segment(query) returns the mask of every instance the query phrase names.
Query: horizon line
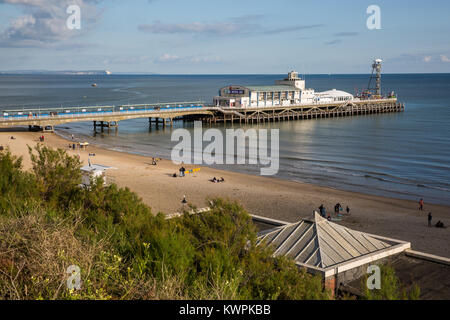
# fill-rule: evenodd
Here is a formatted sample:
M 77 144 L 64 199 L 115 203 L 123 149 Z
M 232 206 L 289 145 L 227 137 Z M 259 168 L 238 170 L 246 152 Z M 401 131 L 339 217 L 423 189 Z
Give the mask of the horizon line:
M 0 71 L 0 75 L 51 75 L 66 76 L 70 75 L 75 76 L 91 76 L 95 75 L 97 76 L 126 75 L 191 75 L 195 76 L 196 75 L 283 75 L 287 73 L 172 73 L 140 72 L 115 72 L 111 71 L 111 74 L 53 74 L 59 72 L 67 72 L 67 70 L 57 70 L 53 71 L 49 70 L 47 71 L 35 70 L 15 70 L 13 71 Z M 450 72 L 388 72 L 386 73 L 381 73 L 384 75 L 409 75 L 418 74 L 450 74 Z M 369 75 L 372 73 L 368 72 L 366 73 L 302 73 L 302 75 Z M 84 71 L 73 71 L 76 72 L 86 72 Z

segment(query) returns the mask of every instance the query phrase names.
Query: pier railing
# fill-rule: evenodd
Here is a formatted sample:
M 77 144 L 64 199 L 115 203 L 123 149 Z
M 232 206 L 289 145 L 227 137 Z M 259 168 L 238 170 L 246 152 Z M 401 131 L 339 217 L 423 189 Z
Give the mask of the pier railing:
M 204 103 L 200 101 L 194 102 L 182 102 L 158 104 L 134 105 L 108 106 L 85 107 L 63 108 L 30 109 L 14 110 L 4 110 L 2 115 L 0 115 L 0 121 L 16 121 L 50 119 L 85 118 L 90 118 L 94 116 L 118 116 L 136 114 L 147 114 L 166 113 L 195 110 L 204 108 Z
M 93 121 L 94 127 L 117 127 L 119 121 L 138 118 L 145 118 L 154 119 L 157 124 L 160 118 L 165 126 L 165 120 L 170 120 L 171 126 L 174 119 L 199 120 L 212 123 L 221 122 L 240 122 L 251 123 L 255 122 L 293 120 L 360 115 L 367 114 L 404 111 L 404 104 L 397 103 L 397 99 L 384 99 L 362 100 L 357 99 L 350 101 L 322 102 L 287 106 L 278 105 L 274 106 L 238 108 L 228 108 L 205 105 L 202 101 L 177 103 L 168 103 L 114 106 L 79 107 L 71 108 L 5 110 L 0 118 L 0 126 L 7 127 L 25 125 L 44 128 L 50 126 L 52 131 L 54 125 L 72 122 Z

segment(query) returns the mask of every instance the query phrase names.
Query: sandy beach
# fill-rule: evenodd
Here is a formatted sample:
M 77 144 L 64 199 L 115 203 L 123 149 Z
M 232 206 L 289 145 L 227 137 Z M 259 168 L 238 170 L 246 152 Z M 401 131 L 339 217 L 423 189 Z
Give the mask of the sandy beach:
M 239 201 L 249 213 L 292 222 L 309 216 L 323 203 L 328 212 L 332 212 L 335 204 L 340 203 L 344 208 L 348 205 L 351 209 L 350 215 L 344 215 L 343 220 L 338 223 L 353 229 L 402 240 L 411 241 L 413 249 L 450 258 L 450 229 L 427 228 L 427 213 L 432 211 L 434 223 L 441 219 L 447 226 L 450 222 L 450 207 L 425 203 L 424 211 L 418 211 L 418 201 L 409 201 L 363 194 L 290 181 L 225 171 L 204 167 L 198 172 L 175 178 L 171 176 L 178 172 L 179 167 L 168 160 L 160 159 L 155 166 L 151 164 L 152 158 L 108 150 L 91 145 L 85 150 L 73 150 L 68 147 L 70 142 L 52 133 L 44 133 L 46 145 L 62 148 L 70 154 L 79 154 L 83 163 L 87 165 L 89 153 L 94 153 L 96 157 L 91 157 L 92 163 L 115 167 L 107 172 L 108 179 L 122 187 L 128 187 L 142 197 L 143 201 L 151 207 L 154 213 L 161 212 L 168 214 L 178 212 L 183 208 L 182 199 L 185 194 L 189 204 L 199 207 L 208 206 L 206 198 L 219 197 Z M 31 168 L 27 145 L 32 146 L 39 142 L 40 132 L 14 131 L 0 131 L 0 145 L 10 148 L 13 154 L 23 156 L 25 169 Z M 222 183 L 209 182 L 214 177 L 223 177 L 226 181 Z M 199 168 L 199 166 L 189 165 L 187 169 Z

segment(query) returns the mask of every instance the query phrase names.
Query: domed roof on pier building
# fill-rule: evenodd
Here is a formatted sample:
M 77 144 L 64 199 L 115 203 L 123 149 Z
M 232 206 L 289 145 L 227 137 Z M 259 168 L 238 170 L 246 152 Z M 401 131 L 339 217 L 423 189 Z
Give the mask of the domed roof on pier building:
M 315 94 L 316 96 L 329 97 L 352 97 L 353 99 L 353 95 L 347 92 L 341 90 L 333 89 L 331 90 L 320 92 L 316 92 Z

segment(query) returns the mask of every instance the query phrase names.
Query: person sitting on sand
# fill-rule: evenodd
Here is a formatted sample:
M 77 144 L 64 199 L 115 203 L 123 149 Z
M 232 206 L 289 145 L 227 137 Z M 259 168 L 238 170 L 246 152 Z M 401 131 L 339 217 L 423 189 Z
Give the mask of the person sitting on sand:
M 182 203 L 185 204 L 187 203 L 186 196 L 185 194 L 183 197 Z
M 155 158 L 153 156 L 152 161 L 152 165 L 157 165 Z
M 172 173 L 174 174 L 171 176 L 176 178 L 177 176 L 177 174 L 176 173 Z
M 213 179 L 211 181 L 214 183 L 218 182 L 217 181 L 216 177 L 213 177 Z
M 220 180 L 217 181 L 221 182 L 225 182 L 225 180 L 222 176 Z
M 445 228 L 444 223 L 439 220 L 436 224 L 435 226 L 438 228 Z

